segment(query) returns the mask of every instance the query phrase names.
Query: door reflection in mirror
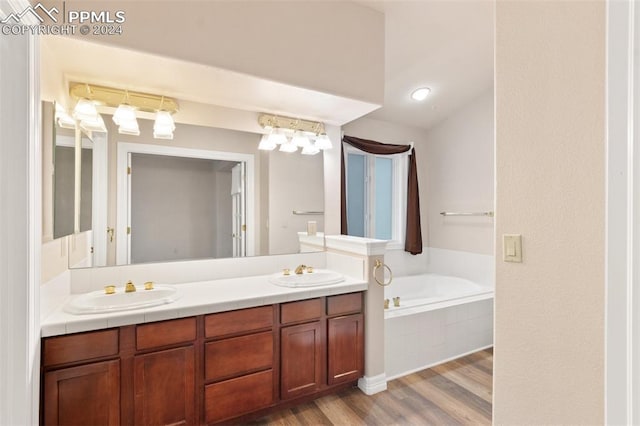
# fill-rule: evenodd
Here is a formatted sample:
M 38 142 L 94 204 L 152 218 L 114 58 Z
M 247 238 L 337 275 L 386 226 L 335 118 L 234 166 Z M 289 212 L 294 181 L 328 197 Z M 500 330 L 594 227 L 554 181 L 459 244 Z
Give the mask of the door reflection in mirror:
M 238 190 L 245 185 L 237 177 L 234 189 L 232 185 L 234 170 L 240 166 L 240 162 L 136 153 L 130 153 L 130 196 L 130 263 L 167 261 L 184 259 L 221 258 L 243 255 L 240 248 L 244 247 L 241 226 L 244 222 L 243 207 L 244 190 Z M 239 250 L 234 253 L 236 244 Z

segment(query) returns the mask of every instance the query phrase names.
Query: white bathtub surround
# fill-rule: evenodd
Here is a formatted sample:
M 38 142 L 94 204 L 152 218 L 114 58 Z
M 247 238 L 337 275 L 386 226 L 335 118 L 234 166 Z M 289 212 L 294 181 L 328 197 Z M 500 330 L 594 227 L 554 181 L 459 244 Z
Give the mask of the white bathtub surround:
M 71 293 L 75 294 L 88 292 L 101 289 L 106 285 L 123 285 L 129 280 L 138 283 L 153 281 L 159 284 L 175 284 L 271 274 L 278 272 L 285 268 L 293 269 L 300 264 L 310 265 L 316 268 L 326 268 L 326 255 L 322 252 L 285 255 L 220 259 L 208 259 L 188 261 L 142 264 L 71 270 Z
M 386 390 L 384 322 L 384 313 L 381 308 L 383 303 L 384 289 L 375 282 L 373 275 L 373 268 L 376 260 L 384 261 L 384 256 L 387 241 L 339 235 L 341 236 L 326 236 L 327 256 L 334 254 L 346 254 L 362 256 L 364 261 L 364 278 L 368 283 L 368 289 L 365 294 L 365 374 L 363 378 L 359 379 L 358 386 L 363 392 L 369 395 Z
M 391 306 L 385 312 L 385 370 L 390 379 L 402 376 L 463 356 L 467 354 L 493 345 L 493 287 L 455 277 L 435 274 L 425 274 L 398 278 L 389 286 L 385 288 L 385 298 L 400 297 L 400 307 Z
M 427 247 L 422 254 L 414 256 L 408 255 L 400 250 L 387 250 L 385 254 L 385 261 L 392 269 L 396 277 L 433 273 L 464 278 L 479 283 L 493 286 L 495 281 L 495 265 L 494 256 L 455 250 Z

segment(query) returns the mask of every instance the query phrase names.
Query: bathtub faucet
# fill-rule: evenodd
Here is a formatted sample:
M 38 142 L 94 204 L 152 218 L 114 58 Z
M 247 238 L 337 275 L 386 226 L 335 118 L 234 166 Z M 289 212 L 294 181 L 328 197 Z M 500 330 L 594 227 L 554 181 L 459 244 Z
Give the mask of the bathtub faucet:
M 399 307 L 400 305 L 400 297 L 393 297 L 394 308 L 395 307 Z

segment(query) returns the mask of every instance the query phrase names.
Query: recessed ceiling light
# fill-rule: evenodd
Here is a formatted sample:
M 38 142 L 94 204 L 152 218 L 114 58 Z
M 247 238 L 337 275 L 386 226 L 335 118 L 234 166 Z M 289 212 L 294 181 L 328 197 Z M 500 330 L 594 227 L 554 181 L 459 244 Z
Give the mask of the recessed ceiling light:
M 431 89 L 427 87 L 422 87 L 424 88 L 419 88 L 413 91 L 411 95 L 411 98 L 417 101 L 423 101 L 429 94 L 431 90 Z

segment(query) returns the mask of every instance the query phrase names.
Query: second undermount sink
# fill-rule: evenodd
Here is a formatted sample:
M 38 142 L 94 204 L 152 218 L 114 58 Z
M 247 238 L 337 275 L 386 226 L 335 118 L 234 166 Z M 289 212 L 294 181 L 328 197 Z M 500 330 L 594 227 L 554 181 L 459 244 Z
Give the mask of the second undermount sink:
M 167 285 L 157 285 L 151 290 L 140 289 L 134 292 L 126 293 L 123 287 L 117 288 L 115 294 L 107 294 L 103 291 L 96 291 L 84 294 L 68 302 L 64 307 L 65 312 L 78 315 L 114 312 L 132 310 L 151 307 L 171 303 L 180 298 L 181 294 L 175 287 Z
M 271 277 L 269 280 L 272 284 L 285 287 L 310 287 L 335 284 L 344 281 L 344 277 L 340 274 L 336 272 L 325 270 L 315 270 L 311 273 L 295 274 L 288 275 L 278 274 Z

